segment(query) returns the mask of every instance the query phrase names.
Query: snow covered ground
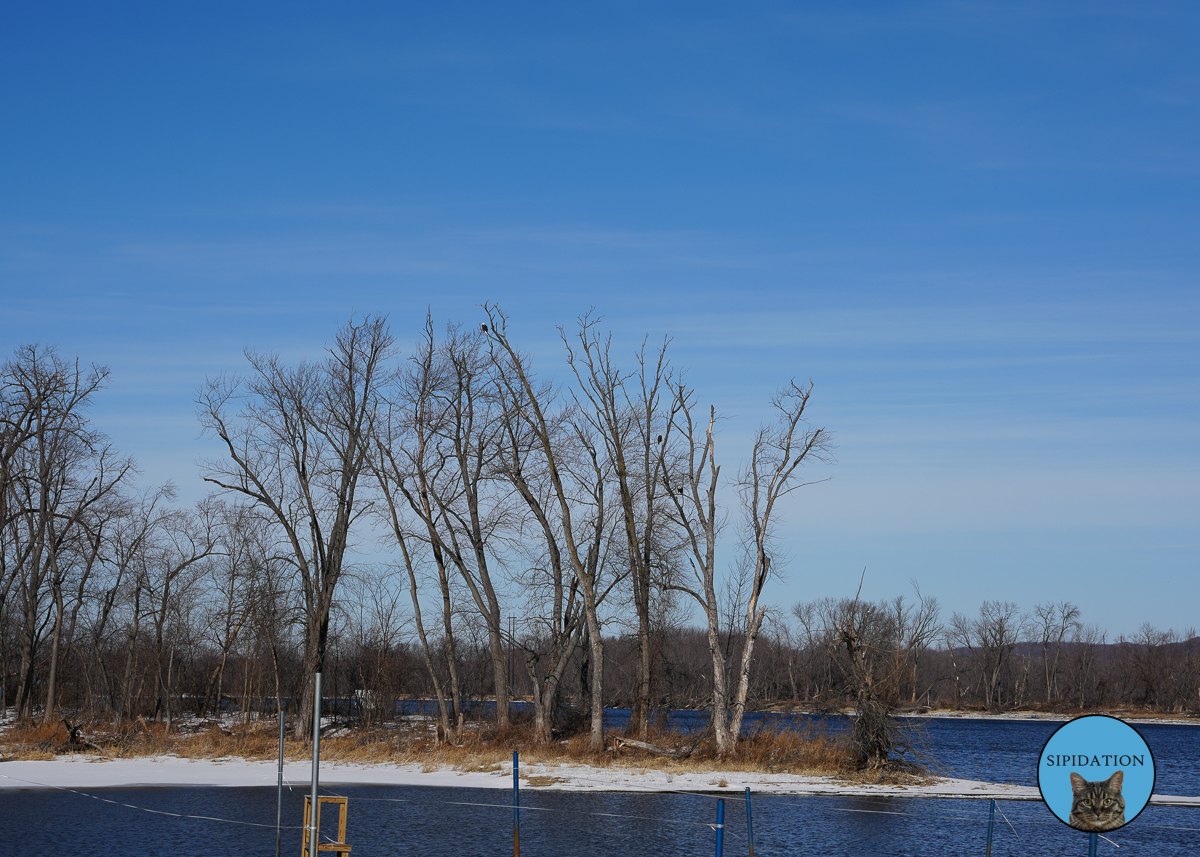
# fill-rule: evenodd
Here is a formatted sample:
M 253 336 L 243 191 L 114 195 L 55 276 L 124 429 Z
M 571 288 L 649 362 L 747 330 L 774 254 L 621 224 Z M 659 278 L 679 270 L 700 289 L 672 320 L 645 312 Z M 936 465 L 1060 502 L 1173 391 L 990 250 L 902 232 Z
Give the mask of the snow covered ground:
M 742 792 L 747 786 L 759 793 L 798 794 L 868 794 L 895 793 L 946 796 L 1039 798 L 1036 789 L 949 779 L 922 786 L 876 786 L 845 783 L 832 778 L 736 772 L 678 773 L 636 768 L 522 764 L 522 789 L 551 789 L 585 791 L 667 791 Z M 0 788 L 93 788 L 139 786 L 274 786 L 277 781 L 277 763 L 237 759 L 195 760 L 167 756 L 110 760 L 77 756 L 45 761 L 13 761 L 0 763 Z M 512 789 L 511 763 L 486 772 L 447 769 L 427 770 L 419 765 L 369 765 L 322 762 L 320 776 L 321 785 L 412 785 Z M 312 766 L 306 762 L 288 762 L 284 770 L 285 783 L 308 786 Z
M 1067 722 L 1082 715 L 1023 711 L 999 712 L 976 712 L 939 710 L 925 713 L 898 713 L 896 717 L 916 719 L 978 720 L 1013 721 L 1024 721 Z M 1094 712 L 1100 714 L 1106 714 L 1134 725 L 1149 724 L 1200 726 L 1200 718 L 1192 717 L 1176 717 L 1142 716 L 1136 713 L 1122 712 Z
M 631 767 L 593 767 L 578 765 L 521 765 L 522 789 L 588 791 L 741 793 L 748 787 L 758 794 L 817 795 L 898 795 L 922 797 L 1041 800 L 1036 788 L 939 777 L 922 785 L 871 785 L 846 782 L 834 778 L 740 772 L 676 773 Z M 89 789 L 138 786 L 217 786 L 226 787 L 275 786 L 277 779 L 277 763 L 237 759 L 197 760 L 165 756 L 106 760 L 95 757 L 72 756 L 43 761 L 10 761 L 0 763 L 0 789 L 45 788 Z M 371 765 L 322 763 L 320 781 L 323 786 L 363 785 L 448 786 L 511 789 L 511 764 L 488 771 L 427 770 L 418 765 Z M 291 762 L 284 765 L 285 782 L 293 787 L 309 785 L 310 763 Z M 1152 802 L 1200 806 L 1200 797 L 1172 798 L 1156 795 Z

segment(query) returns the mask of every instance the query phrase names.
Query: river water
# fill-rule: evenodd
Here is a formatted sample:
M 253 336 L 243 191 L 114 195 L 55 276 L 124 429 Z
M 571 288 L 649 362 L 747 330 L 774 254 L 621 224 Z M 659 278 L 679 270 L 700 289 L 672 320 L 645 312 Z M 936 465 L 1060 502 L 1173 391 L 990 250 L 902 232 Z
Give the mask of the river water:
M 276 790 L 269 788 L 127 788 L 93 790 L 85 794 L 52 790 L 5 790 L 0 793 L 0 855 L 47 857 L 118 855 L 274 855 Z M 788 855 L 954 857 L 984 854 L 988 822 L 988 801 L 907 798 L 797 797 L 757 795 L 753 799 L 755 855 Z M 717 800 L 713 795 L 538 792 L 522 792 L 521 849 L 525 857 L 630 857 L 634 855 L 712 855 Z M 353 857 L 440 853 L 464 857 L 496 857 L 512 853 L 512 813 L 509 793 L 497 790 L 418 787 L 339 787 L 350 799 L 349 840 Z M 1036 760 L 1042 745 L 1059 724 L 1040 721 L 930 719 L 919 722 L 919 741 L 941 774 L 1036 786 Z M 1088 836 L 1062 825 L 1041 802 L 998 802 L 993 857 L 1088 854 Z M 1134 822 L 1100 842 L 1100 855 L 1200 855 L 1200 809 L 1149 806 Z M 1137 725 L 1154 754 L 1158 775 L 1155 792 L 1176 795 L 1200 795 L 1200 768 L 1194 762 L 1200 739 L 1196 726 Z M 726 796 L 725 855 L 740 857 L 748 852 L 745 804 L 741 797 Z M 298 855 L 301 835 L 298 827 L 305 789 L 285 791 L 283 854 Z M 206 816 L 215 820 L 178 818 L 175 814 Z

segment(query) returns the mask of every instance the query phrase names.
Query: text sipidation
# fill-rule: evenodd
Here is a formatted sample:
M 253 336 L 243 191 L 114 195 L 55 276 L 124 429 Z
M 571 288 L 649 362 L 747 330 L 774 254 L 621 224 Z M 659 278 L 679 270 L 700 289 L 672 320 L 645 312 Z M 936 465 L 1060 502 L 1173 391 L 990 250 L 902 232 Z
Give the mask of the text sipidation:
M 1082 755 L 1050 754 L 1045 757 L 1046 766 L 1051 767 L 1085 767 L 1089 766 L 1102 767 L 1133 767 L 1144 766 L 1145 754 L 1137 755 L 1118 754 L 1106 755 Z

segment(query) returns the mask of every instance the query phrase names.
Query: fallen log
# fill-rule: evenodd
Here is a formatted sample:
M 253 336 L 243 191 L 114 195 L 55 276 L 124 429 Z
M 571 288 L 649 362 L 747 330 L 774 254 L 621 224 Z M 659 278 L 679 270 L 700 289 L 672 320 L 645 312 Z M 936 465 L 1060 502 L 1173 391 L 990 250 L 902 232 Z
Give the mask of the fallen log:
M 660 747 L 646 742 L 618 737 L 615 737 L 615 746 L 618 751 L 624 747 L 631 747 L 642 750 L 651 754 L 673 758 L 680 758 L 690 755 L 690 751 L 682 751 L 674 749 Z

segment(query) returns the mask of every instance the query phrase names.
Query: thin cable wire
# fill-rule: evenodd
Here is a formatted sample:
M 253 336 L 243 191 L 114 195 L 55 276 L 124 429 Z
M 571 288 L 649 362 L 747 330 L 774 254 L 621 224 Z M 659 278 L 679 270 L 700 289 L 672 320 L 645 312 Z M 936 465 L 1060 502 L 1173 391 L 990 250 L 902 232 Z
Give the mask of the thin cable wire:
M 950 816 L 946 815 L 907 812 L 891 810 L 877 810 L 833 807 L 833 811 L 875 814 L 901 815 L 917 817 L 971 821 L 978 820 L 978 815 Z M 1200 832 L 1200 828 L 1143 823 L 1139 823 L 1139 829 L 1154 829 L 1173 830 L 1187 832 Z M 1052 826 L 1062 823 L 1056 819 L 1018 819 L 1018 823 L 1023 826 L 1038 825 L 1047 825 Z M 1000 808 L 999 799 L 997 808 L 1006 824 L 1011 828 L 1016 838 L 1021 839 L 1020 835 L 1012 821 L 1008 818 Z
M 1000 806 L 998 802 L 997 802 L 996 806 L 1001 815 L 1004 820 L 1009 826 L 1013 831 L 1014 835 L 1019 841 L 1021 838 L 1015 828 L 1004 813 Z
M 670 824 L 678 824 L 714 828 L 712 823 L 683 821 L 645 816 L 606 812 L 589 811 L 570 808 L 532 806 L 523 804 L 518 808 L 523 812 L 527 811 L 557 813 L 570 813 L 574 815 L 581 815 L 651 821 Z M 439 805 L 470 806 L 510 810 L 514 808 L 512 804 L 495 804 L 478 802 L 448 801 L 432 801 Z M 411 799 L 395 798 L 373 798 L 356 796 L 352 799 L 359 801 L 384 802 L 415 802 Z M 349 797 L 335 793 L 323 786 L 318 787 L 323 791 L 328 791 L 326 796 Z
M 606 812 L 582 811 L 574 809 L 547 807 L 534 807 L 521 805 L 520 811 L 532 810 L 534 811 L 568 813 L 575 815 L 583 815 L 651 821 L 662 823 L 691 826 L 712 827 L 709 823 L 688 821 Z M 496 808 L 508 810 L 514 809 L 513 804 L 491 804 L 475 802 L 440 801 L 445 805 L 471 806 Z
M 132 809 L 152 814 L 188 819 L 212 821 L 229 824 L 275 829 L 277 825 L 207 816 L 186 814 L 148 808 L 106 798 L 69 788 L 0 774 L 0 777 L 17 782 L 22 782 L 31 785 L 63 791 L 109 804 Z M 303 826 L 283 826 L 282 829 L 303 829 Z
M 4 779 L 67 792 L 109 804 L 152 814 L 183 819 L 211 821 L 219 823 L 273 829 L 277 825 L 153 809 L 110 799 L 78 790 L 0 774 Z M 526 806 L 519 807 L 526 812 L 567 812 L 578 815 L 646 821 L 692 827 L 703 827 L 715 830 L 715 824 L 658 817 L 551 807 Z M 961 821 L 976 821 L 983 814 L 966 812 L 958 815 L 917 813 L 895 810 L 881 810 L 834 807 L 833 811 L 919 817 Z M 458 801 L 434 801 L 438 804 L 512 810 L 513 805 Z M 646 793 L 662 793 L 721 799 L 725 797 L 719 794 L 674 790 L 658 790 Z M 1171 825 L 1141 824 L 1145 828 L 1191 832 L 1200 832 L 1200 828 Z M 410 803 L 413 799 L 354 797 L 355 801 Z M 999 806 L 1001 798 L 996 805 L 1003 819 L 1017 838 L 1022 839 L 1016 827 Z M 1052 824 L 1057 822 L 1047 819 L 1020 819 L 1022 825 Z M 893 796 L 867 795 L 855 797 L 878 801 L 894 799 Z M 611 787 L 612 782 L 577 777 L 573 778 Z M 281 829 L 304 830 L 304 825 L 283 825 Z M 328 787 L 319 787 L 330 796 L 347 797 L 335 793 Z M 285 783 L 291 791 L 299 785 L 285 778 Z M 797 797 L 793 796 L 772 795 L 768 793 L 759 797 Z M 726 829 L 726 834 L 736 837 L 735 831 Z M 736 805 L 737 799 L 735 794 L 732 799 Z
M 833 811 L 853 813 L 880 814 L 895 815 L 900 816 L 929 817 L 947 820 L 969 821 L 974 822 L 980 820 L 978 816 L 923 815 L 918 813 L 911 813 L 896 811 L 870 810 L 865 809 L 843 808 L 833 807 Z

